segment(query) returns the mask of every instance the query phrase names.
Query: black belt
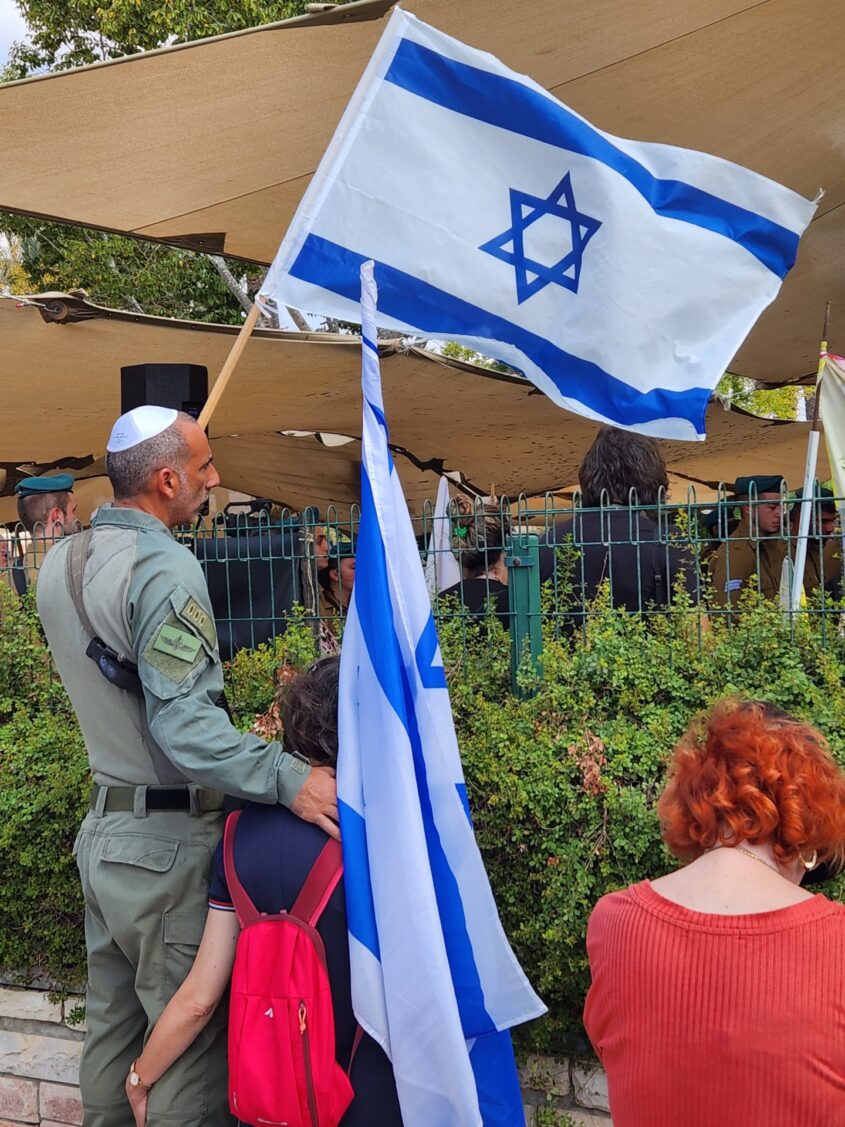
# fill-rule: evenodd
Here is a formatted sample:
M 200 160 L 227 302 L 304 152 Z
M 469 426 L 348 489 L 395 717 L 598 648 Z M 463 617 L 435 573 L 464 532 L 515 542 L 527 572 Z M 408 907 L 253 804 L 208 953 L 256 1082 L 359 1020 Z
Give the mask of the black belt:
M 106 791 L 104 803 L 100 808 L 103 813 L 113 812 L 184 811 L 199 814 L 223 810 L 224 796 L 221 792 L 198 787 L 178 786 L 149 786 L 145 787 L 123 786 L 102 787 L 96 784 L 92 787 L 89 803 L 91 809 L 96 810 L 100 803 L 100 793 Z

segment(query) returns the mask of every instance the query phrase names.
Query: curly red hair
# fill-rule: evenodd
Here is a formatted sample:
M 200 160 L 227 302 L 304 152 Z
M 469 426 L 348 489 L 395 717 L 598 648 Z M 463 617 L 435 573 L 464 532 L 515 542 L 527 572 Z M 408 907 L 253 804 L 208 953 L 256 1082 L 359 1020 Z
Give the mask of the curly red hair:
M 668 783 L 657 804 L 665 845 L 676 856 L 690 861 L 722 841 L 758 843 L 770 842 L 777 860 L 784 864 L 817 851 L 819 859 L 841 866 L 845 860 L 845 773 L 834 760 L 821 733 L 765 702 L 728 699 L 718 702 L 707 715 L 698 718 L 674 750 L 670 763 Z

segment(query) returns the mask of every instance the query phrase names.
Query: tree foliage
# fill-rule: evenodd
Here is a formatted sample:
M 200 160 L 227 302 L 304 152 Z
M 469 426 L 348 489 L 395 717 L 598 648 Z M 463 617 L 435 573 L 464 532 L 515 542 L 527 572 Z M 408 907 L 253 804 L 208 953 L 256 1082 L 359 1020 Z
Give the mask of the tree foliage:
M 121 309 L 186 319 L 239 324 L 242 318 L 242 301 L 256 290 L 263 277 L 263 267 L 228 264 L 242 292 L 240 299 L 225 283 L 209 256 L 109 233 L 0 213 L 0 233 L 20 240 L 22 254 L 16 265 L 0 255 L 0 285 L 15 292 L 84 289 L 94 302 Z M 243 29 L 303 14 L 306 0 L 72 0 L 16 0 L 28 28 L 27 39 L 14 45 L 1 79 L 8 81 L 48 70 L 59 70 Z
M 29 292 L 85 290 L 93 302 L 115 308 L 189 320 L 238 324 L 242 318 L 242 306 L 223 282 L 211 259 L 206 255 L 170 248 L 165 245 L 84 228 L 0 213 L 0 228 L 17 240 L 20 247 L 20 270 L 29 283 Z M 263 268 L 231 263 L 231 269 L 245 288 L 254 291 L 263 277 Z
M 762 388 L 753 380 L 726 372 L 717 388 L 717 393 L 738 407 L 757 416 L 788 420 L 794 420 L 799 417 L 799 407 L 805 403 L 807 388 L 793 385 L 779 388 Z
M 188 42 L 281 20 L 305 12 L 305 0 L 71 0 L 17 0 L 17 5 L 27 23 L 28 35 L 26 41 L 13 45 L 4 77 L 6 81 L 38 72 L 79 66 L 176 43 Z

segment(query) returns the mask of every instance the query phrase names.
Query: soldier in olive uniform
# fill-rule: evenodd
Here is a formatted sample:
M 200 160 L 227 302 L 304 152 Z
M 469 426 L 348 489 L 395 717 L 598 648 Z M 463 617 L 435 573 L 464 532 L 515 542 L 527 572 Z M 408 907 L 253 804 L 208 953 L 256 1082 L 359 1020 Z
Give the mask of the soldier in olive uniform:
M 192 553 L 173 539 L 169 528 L 192 520 L 219 481 L 205 434 L 191 417 L 164 408 L 140 407 L 117 420 L 108 444 L 107 470 L 115 492 L 115 506 L 100 509 L 89 531 L 59 542 L 43 563 L 37 587 L 38 607 L 50 647 L 84 734 L 94 784 L 89 809 L 75 846 L 85 899 L 88 960 L 87 1031 L 80 1072 L 86 1127 L 132 1127 L 134 1120 L 123 1088 L 147 1034 L 192 965 L 205 922 L 208 867 L 223 826 L 223 793 L 270 804 L 280 803 L 337 836 L 334 771 L 310 767 L 305 760 L 236 730 L 218 704 L 223 682 L 211 605 L 202 570 Z M 203 1035 L 149 1093 L 149 1124 L 184 1127 L 215 1127 L 232 1122 L 227 1109 L 225 1014 L 216 1014 Z
M 807 592 L 823 589 L 835 598 L 841 598 L 842 582 L 842 555 L 841 538 L 838 534 L 837 525 L 838 514 L 833 492 L 816 481 L 814 489 L 814 502 L 807 545 L 804 578 L 804 588 Z M 803 492 L 802 488 L 796 492 L 794 504 L 790 514 L 790 533 L 794 539 L 798 535 Z
M 71 534 L 78 529 L 76 500 L 73 494 L 74 477 L 67 473 L 50 476 L 32 477 L 19 481 L 15 487 L 19 521 L 30 535 L 22 560 L 13 562 L 12 578 L 16 592 L 21 595 L 35 583 L 40 565 L 49 550 L 58 539 Z
M 736 502 L 741 511 L 740 521 L 731 535 L 723 541 L 712 557 L 711 570 L 714 597 L 717 603 L 733 607 L 737 604 L 741 593 L 752 581 L 755 589 L 768 598 L 777 597 L 780 590 L 783 564 L 788 550 L 784 525 L 785 512 L 782 491 L 784 480 L 780 475 L 758 475 L 738 478 L 735 484 Z

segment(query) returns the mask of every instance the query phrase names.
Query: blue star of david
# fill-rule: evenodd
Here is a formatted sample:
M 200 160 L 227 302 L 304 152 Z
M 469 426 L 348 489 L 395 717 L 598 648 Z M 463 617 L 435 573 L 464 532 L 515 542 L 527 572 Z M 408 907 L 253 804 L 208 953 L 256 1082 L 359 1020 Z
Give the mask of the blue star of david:
M 570 173 L 567 173 L 547 197 L 542 199 L 511 188 L 510 199 L 512 227 L 483 245 L 479 249 L 513 266 L 516 277 L 517 303 L 522 303 L 548 285 L 554 283 L 577 294 L 580 277 L 584 248 L 601 226 L 601 222 L 578 211 L 574 197 Z M 570 225 L 572 249 L 551 266 L 526 257 L 524 246 L 524 231 L 544 215 L 556 216 Z

